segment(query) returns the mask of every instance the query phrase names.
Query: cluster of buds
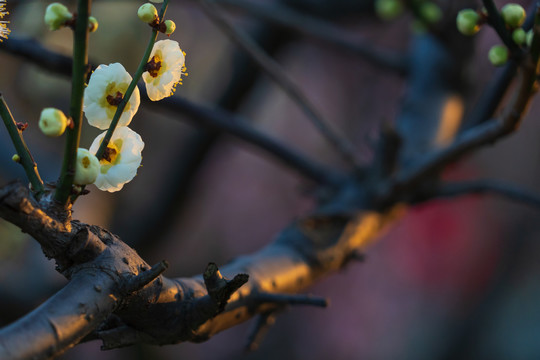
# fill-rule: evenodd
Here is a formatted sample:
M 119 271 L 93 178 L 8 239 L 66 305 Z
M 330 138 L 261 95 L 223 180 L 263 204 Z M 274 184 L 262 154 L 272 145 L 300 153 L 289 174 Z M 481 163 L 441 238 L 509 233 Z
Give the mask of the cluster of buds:
M 176 28 L 176 24 L 171 20 L 161 21 L 159 17 L 158 11 L 154 5 L 150 3 L 146 3 L 139 7 L 137 14 L 140 20 L 144 22 L 157 29 L 161 32 L 169 36 L 174 32 Z M 157 0 L 153 2 L 158 2 Z
M 46 9 L 44 18 L 45 24 L 49 26 L 49 30 L 54 31 L 58 30 L 64 27 L 72 27 L 73 29 L 76 19 L 76 17 L 70 12 L 66 6 L 60 3 L 51 3 Z M 95 17 L 89 16 L 88 21 L 89 31 L 92 32 L 96 31 L 98 27 L 98 23 Z
M 440 21 L 443 15 L 442 11 L 438 5 L 432 1 L 428 0 L 421 0 L 413 2 L 408 2 L 404 0 L 376 0 L 374 5 L 376 14 L 383 20 L 391 20 L 396 18 L 402 14 L 406 6 L 413 8 L 413 13 L 416 18 L 414 25 L 416 29 L 425 29 L 427 26 L 431 26 Z
M 518 46 L 530 46 L 530 42 L 532 38 L 532 32 L 526 33 L 522 27 L 526 17 L 526 13 L 523 7 L 519 4 L 509 3 L 502 7 L 500 14 L 508 31 L 510 31 L 512 39 Z M 485 9 L 477 11 L 472 9 L 464 9 L 459 12 L 456 19 L 457 30 L 464 35 L 470 36 L 474 35 L 480 30 L 481 26 L 487 22 L 488 16 Z M 507 47 L 503 45 L 495 45 L 488 51 L 488 58 L 491 63 L 496 66 L 504 65 L 508 61 L 509 55 L 509 51 Z

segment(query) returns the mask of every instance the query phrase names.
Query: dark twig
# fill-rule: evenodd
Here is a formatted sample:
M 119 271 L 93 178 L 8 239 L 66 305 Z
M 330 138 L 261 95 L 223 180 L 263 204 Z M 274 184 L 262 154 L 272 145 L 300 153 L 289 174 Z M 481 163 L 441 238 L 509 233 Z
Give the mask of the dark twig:
M 129 280 L 124 289 L 126 293 L 130 293 L 141 289 L 161 275 L 169 266 L 167 261 L 163 260 L 153 266 L 148 270 L 141 273 L 137 276 Z
M 435 192 L 435 196 L 448 197 L 453 197 L 461 195 L 474 194 L 492 194 L 502 196 L 511 200 L 532 206 L 533 207 L 540 208 L 540 194 L 535 193 L 517 186 L 494 180 L 475 180 L 477 181 L 472 181 L 453 183 L 444 183 L 439 186 Z
M 324 298 L 310 295 L 300 295 L 265 293 L 260 293 L 253 297 L 255 302 L 264 303 L 270 303 L 280 305 L 307 305 L 319 307 L 328 307 L 328 300 Z
M 72 72 L 72 59 L 69 57 L 54 51 L 48 49 L 35 39 L 21 37 L 14 32 L 12 32 L 8 41 L 0 42 L 0 50 L 10 54 L 19 56 L 30 62 L 37 64 L 41 67 L 49 70 L 55 73 L 70 76 Z
M 294 31 L 311 37 L 343 51 L 363 57 L 368 61 L 374 64 L 397 72 L 402 75 L 406 74 L 408 67 L 408 59 L 406 55 L 375 47 L 370 43 L 354 37 L 349 33 L 335 26 L 330 23 L 296 11 L 284 6 L 273 3 L 269 4 L 258 2 L 251 2 L 243 0 L 217 0 L 214 2 L 242 10 L 253 16 Z
M 17 125 L 2 94 L 0 94 L 0 118 L 1 116 L 11 139 L 17 152 L 17 154 L 20 158 L 20 163 L 23 167 L 29 180 L 33 190 L 38 195 L 44 192 L 44 188 L 43 183 L 38 172 L 37 165 L 34 160 L 22 136 L 22 131 L 18 129 Z
M 323 136 L 336 148 L 346 161 L 359 168 L 353 146 L 341 135 L 340 135 L 327 123 L 309 100 L 287 75 L 278 63 L 262 51 L 258 45 L 248 37 L 234 28 L 230 23 L 220 12 L 219 7 L 212 3 L 206 0 L 197 0 L 207 15 L 227 36 L 248 53 L 257 64 L 265 71 L 267 75 L 281 87 L 287 95 L 291 97 L 300 107 Z
M 218 109 L 214 109 L 193 103 L 185 99 L 177 97 L 171 97 L 160 102 L 160 108 L 167 108 L 178 113 L 188 114 L 188 118 L 181 117 L 181 120 L 188 120 L 197 126 L 202 126 L 226 132 L 259 148 L 264 150 L 282 162 L 303 175 L 321 184 L 334 186 L 338 186 L 346 179 L 344 175 L 333 169 L 326 168 L 312 161 L 308 158 L 296 152 L 288 146 L 270 137 L 254 128 L 237 116 L 225 111 Z
M 248 337 L 247 343 L 245 347 L 246 352 L 253 351 L 257 350 L 262 340 L 268 331 L 271 326 L 274 325 L 276 318 L 275 311 L 268 311 L 258 316 L 254 327 Z

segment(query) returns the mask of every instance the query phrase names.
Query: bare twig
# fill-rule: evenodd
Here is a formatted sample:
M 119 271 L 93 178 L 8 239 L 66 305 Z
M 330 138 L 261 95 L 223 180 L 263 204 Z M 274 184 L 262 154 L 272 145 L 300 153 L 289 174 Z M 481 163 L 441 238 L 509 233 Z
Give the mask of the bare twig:
M 245 351 L 253 351 L 257 350 L 262 340 L 265 336 L 271 326 L 274 325 L 276 318 L 275 311 L 268 311 L 258 316 L 255 324 L 253 329 L 248 337 L 247 343 L 245 347 Z
M 260 293 L 254 296 L 255 302 L 264 303 L 269 303 L 281 305 L 308 305 L 318 307 L 328 307 L 328 300 L 324 298 L 310 295 L 281 294 L 267 293 Z
M 438 186 L 434 194 L 435 196 L 450 197 L 472 194 L 492 194 L 501 196 L 517 202 L 529 205 L 533 207 L 540 208 L 540 194 L 535 193 L 517 186 L 494 180 L 477 180 L 475 181 L 470 181 L 454 183 L 444 183 Z
M 12 115 L 2 94 L 0 94 L 0 116 L 4 123 L 20 159 L 20 162 L 23 167 L 33 189 L 38 196 L 44 191 L 43 181 L 41 179 L 35 162 L 22 136 L 22 130 L 19 129 Z
M 262 51 L 259 46 L 248 37 L 234 28 L 226 18 L 220 13 L 220 9 L 214 4 L 206 0 L 197 0 L 207 15 L 227 36 L 248 53 L 257 64 L 262 67 L 269 77 L 279 85 L 284 91 L 289 96 L 295 101 L 306 114 L 313 124 L 320 132 L 339 152 L 346 161 L 355 166 L 360 167 L 355 155 L 354 147 L 348 142 L 344 136 L 340 135 L 327 123 L 309 100 L 286 74 L 278 63 Z
M 215 0 L 215 2 L 237 9 L 247 12 L 249 14 L 261 19 L 311 37 L 346 52 L 360 56 L 364 58 L 375 65 L 383 67 L 403 75 L 407 72 L 408 59 L 406 55 L 375 47 L 371 43 L 364 41 L 337 27 L 328 22 L 320 20 L 316 18 L 296 11 L 288 7 L 280 5 L 276 3 L 269 4 L 260 2 L 253 2 L 242 0 Z
M 160 108 L 167 108 L 178 113 L 186 114 L 190 118 L 180 118 L 178 119 L 192 121 L 195 126 L 202 126 L 226 132 L 259 148 L 264 150 L 282 162 L 303 175 L 319 183 L 334 186 L 338 185 L 344 181 L 346 177 L 336 170 L 323 167 L 278 141 L 257 130 L 244 121 L 239 117 L 223 110 L 211 108 L 196 104 L 185 99 L 177 97 L 174 97 L 163 100 L 160 104 Z

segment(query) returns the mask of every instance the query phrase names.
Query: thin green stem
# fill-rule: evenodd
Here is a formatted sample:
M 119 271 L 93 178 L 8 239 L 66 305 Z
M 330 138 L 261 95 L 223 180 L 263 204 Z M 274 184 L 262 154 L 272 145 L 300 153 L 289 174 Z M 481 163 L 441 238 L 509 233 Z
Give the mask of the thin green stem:
M 144 72 L 154 45 L 157 38 L 158 32 L 157 28 L 154 28 L 147 45 L 146 50 L 142 58 L 134 76 L 124 95 L 122 100 L 118 106 L 110 125 L 104 137 L 96 154 L 96 158 L 100 159 L 103 157 L 105 150 L 110 141 L 125 107 L 129 101 L 130 98 Z M 159 14 L 159 21 L 162 22 L 167 8 L 169 0 L 165 0 Z
M 72 85 L 70 109 L 70 116 L 72 120 L 72 125 L 66 131 L 66 140 L 64 158 L 62 168 L 55 195 L 55 200 L 62 204 L 67 205 L 69 200 L 75 175 L 77 155 L 79 145 L 83 114 L 83 100 L 86 76 L 88 69 L 88 18 L 90 14 L 91 0 L 78 0 L 77 15 L 74 34 L 72 78 Z
M 21 132 L 18 128 L 16 123 L 1 93 L 0 96 L 0 114 L 6 127 L 10 137 L 20 158 L 20 162 L 23 167 L 37 197 L 44 191 L 44 186 L 37 169 L 37 166 L 22 136 Z

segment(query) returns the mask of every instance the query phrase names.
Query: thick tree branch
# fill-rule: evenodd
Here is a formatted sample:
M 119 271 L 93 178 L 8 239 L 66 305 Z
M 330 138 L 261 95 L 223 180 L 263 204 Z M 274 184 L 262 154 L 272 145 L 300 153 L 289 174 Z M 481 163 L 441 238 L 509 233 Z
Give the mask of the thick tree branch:
M 16 224 L 46 245 L 50 246 L 46 238 L 62 239 L 56 246 L 64 251 L 53 251 L 59 270 L 71 281 L 68 286 L 35 311 L 6 328 L 0 330 L 0 358 L 10 359 L 19 353 L 43 359 L 59 353 L 72 346 L 91 331 L 104 340 L 104 348 L 124 346 L 137 342 L 156 344 L 168 344 L 186 341 L 203 341 L 217 333 L 259 314 L 281 307 L 285 303 L 321 303 L 312 298 L 285 296 L 301 291 L 322 277 L 339 270 L 351 260 L 354 254 L 365 247 L 403 212 L 394 210 L 384 213 L 362 212 L 353 217 L 333 216 L 317 216 L 294 222 L 281 233 L 274 242 L 258 252 L 238 259 L 218 271 L 214 264 L 209 267 L 204 276 L 189 278 L 169 279 L 159 276 L 152 280 L 164 267 L 159 265 L 152 269 L 130 248 L 113 235 L 102 229 L 72 221 L 70 229 L 64 229 L 45 213 L 22 185 L 10 184 L 0 190 L 0 216 Z M 98 324 L 113 310 L 115 321 L 106 321 L 97 329 Z M 131 292 L 147 282 L 146 278 L 151 281 L 139 291 Z M 234 280 L 225 280 L 221 273 Z M 237 274 L 249 274 L 249 283 L 246 276 Z

